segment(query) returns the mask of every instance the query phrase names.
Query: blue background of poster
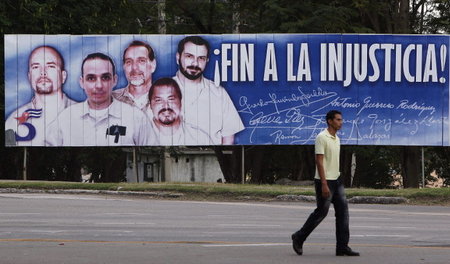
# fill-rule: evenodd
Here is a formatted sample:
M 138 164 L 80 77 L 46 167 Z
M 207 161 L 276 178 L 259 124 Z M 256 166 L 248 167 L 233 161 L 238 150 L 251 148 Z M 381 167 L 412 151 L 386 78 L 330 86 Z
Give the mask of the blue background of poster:
M 420 36 L 416 35 L 357 35 L 335 34 L 246 34 L 244 35 L 206 35 L 202 36 L 211 43 L 211 54 L 205 73 L 206 78 L 213 80 L 216 62 L 223 68 L 221 45 L 225 43 L 236 44 L 254 44 L 254 81 L 232 81 L 232 66 L 227 69 L 227 81 L 222 81 L 221 85 L 227 90 L 245 126 L 245 130 L 236 135 L 235 144 L 242 145 L 282 144 L 313 144 L 316 135 L 326 127 L 324 117 L 327 111 L 335 109 L 343 112 L 345 123 L 339 134 L 343 144 L 366 145 L 417 145 L 450 146 L 449 111 L 449 66 L 450 56 L 449 47 L 450 37 L 445 35 Z M 175 57 L 178 43 L 185 35 L 88 35 L 84 36 L 68 35 L 5 35 L 5 118 L 18 107 L 30 101 L 33 95 L 27 77 L 29 53 L 36 47 L 44 44 L 56 47 L 61 53 L 65 60 L 68 77 L 64 86 L 64 91 L 71 99 L 80 102 L 87 98 L 78 83 L 81 62 L 88 53 L 103 52 L 110 55 L 115 62 L 119 79 L 116 89 L 124 87 L 128 84 L 122 69 L 122 52 L 133 39 L 146 41 L 154 48 L 157 61 L 157 68 L 153 76 L 153 80 L 163 77 L 173 77 L 178 69 Z M 366 78 L 362 83 L 353 78 L 350 86 L 344 86 L 343 81 L 321 81 L 321 43 L 343 43 L 345 49 L 345 44 L 374 44 L 378 43 L 401 44 L 403 53 L 409 44 L 422 44 L 422 75 L 427 53 L 426 45 L 435 44 L 437 74 L 438 82 L 408 82 L 402 73 L 400 82 L 394 81 L 396 66 L 394 49 L 391 55 L 391 81 L 383 81 L 385 53 L 378 50 L 375 55 L 379 64 L 380 78 L 372 83 Z M 288 64 L 287 47 L 288 42 L 293 44 L 293 74 L 296 75 L 301 43 L 307 43 L 311 76 L 311 81 L 287 81 Z M 264 81 L 263 77 L 267 58 L 267 43 L 274 43 L 278 80 Z M 413 50 L 409 59 L 409 68 L 412 76 L 416 76 L 416 54 Z M 401 109 L 404 105 L 426 106 L 429 110 Z M 369 62 L 367 76 L 374 74 L 374 69 Z M 232 59 L 232 50 L 228 49 L 228 59 Z M 440 50 L 444 45 L 446 53 L 441 54 Z M 370 104 L 374 107 L 364 107 Z M 344 55 L 344 69 L 346 64 Z

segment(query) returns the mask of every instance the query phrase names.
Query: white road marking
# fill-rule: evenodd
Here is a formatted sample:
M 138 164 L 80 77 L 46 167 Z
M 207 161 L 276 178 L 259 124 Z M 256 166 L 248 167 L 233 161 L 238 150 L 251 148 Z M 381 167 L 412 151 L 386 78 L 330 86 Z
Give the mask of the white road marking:
M 392 218 L 378 217 L 367 217 L 355 216 L 351 216 L 351 219 L 361 219 L 376 220 L 392 220 Z
M 40 215 L 43 213 L 0 213 L 0 215 Z
M 111 198 L 112 196 L 104 194 L 102 197 L 88 196 L 77 195 L 69 194 L 50 194 L 46 195 L 38 194 L 25 194 L 21 193 L 23 194 L 1 194 L 0 197 L 5 198 L 10 198 L 31 199 L 50 199 L 71 200 L 90 200 L 111 201 L 128 201 L 132 202 L 134 200 L 127 199 L 123 199 Z M 94 194 L 97 195 L 101 195 L 103 194 Z
M 350 227 L 355 228 L 364 228 L 381 229 L 418 229 L 415 227 L 408 227 L 398 226 L 400 227 L 392 226 L 359 226 L 353 225 Z
M 34 233 L 51 233 L 49 234 L 64 233 L 70 231 L 68 230 L 38 230 L 34 229 L 36 230 L 29 230 L 26 232 L 22 232 L 25 233 L 29 232 Z
M 153 216 L 156 214 L 144 213 L 101 213 L 104 215 L 121 215 L 128 216 L 126 215 L 141 216 Z
M 201 245 L 204 247 L 258 247 L 277 246 L 287 246 L 292 244 L 290 243 L 263 243 L 259 244 L 226 244 L 208 245 Z
M 234 234 L 242 235 L 243 234 L 254 234 L 254 232 L 252 231 L 246 231 L 248 232 L 242 231 L 225 231 L 221 232 L 202 232 L 203 234 L 210 235 L 215 235 Z
M 134 200 L 129 200 L 120 198 L 116 199 L 111 199 L 109 195 L 106 199 L 106 195 L 96 198 L 92 195 L 88 196 L 63 194 L 35 195 L 31 194 L 1 194 L 0 197 L 10 198 L 11 197 L 31 199 L 49 199 L 84 200 L 121 201 L 127 201 L 134 202 Z M 313 210 L 316 206 L 313 204 L 307 206 L 303 205 L 288 205 L 256 203 L 230 202 L 216 202 L 194 201 L 162 201 L 160 202 L 171 203 L 177 203 L 202 204 L 221 205 L 240 206 L 261 207 L 278 208 L 298 210 Z M 397 209 L 391 209 L 387 210 L 379 209 L 374 209 L 352 208 L 349 209 L 351 213 L 361 212 L 362 213 L 371 213 L 393 215 L 405 215 L 434 216 L 450 216 L 450 212 L 411 212 L 406 209 L 401 209 L 397 207 Z
M 219 224 L 216 226 L 227 227 L 281 227 L 281 225 L 268 225 L 252 224 Z
M 127 222 L 97 222 L 96 225 L 130 225 L 128 226 L 137 225 L 156 225 L 156 223 L 146 223 L 148 222 L 143 223 Z
M 214 218 L 233 218 L 242 217 L 242 215 L 207 215 L 207 217 Z M 269 216 L 263 215 L 250 215 L 245 217 L 250 218 L 259 218 L 257 219 L 264 218 L 269 218 Z
M 406 238 L 407 237 L 412 237 L 409 235 L 373 235 L 365 234 L 363 235 L 351 235 L 351 237 L 402 237 Z
M 194 201 L 175 201 L 178 203 L 205 204 L 218 205 L 247 206 L 256 207 L 263 207 L 280 208 L 300 210 L 312 210 L 316 207 L 313 203 L 309 206 L 291 205 L 269 204 L 256 203 L 228 202 L 216 202 Z M 393 215 L 412 215 L 435 216 L 450 216 L 450 212 L 448 213 L 423 212 L 415 212 L 395 210 L 371 209 L 353 208 L 349 208 L 350 213 L 360 212 L 367 213 L 372 213 Z M 171 201 L 165 201 L 168 202 L 173 202 Z M 353 216 L 350 217 L 353 218 Z

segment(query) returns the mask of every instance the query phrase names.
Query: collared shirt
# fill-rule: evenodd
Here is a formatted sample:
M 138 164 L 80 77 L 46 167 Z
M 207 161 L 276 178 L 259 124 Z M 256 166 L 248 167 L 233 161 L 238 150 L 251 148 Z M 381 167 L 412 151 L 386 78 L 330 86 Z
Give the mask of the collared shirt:
M 335 137 L 329 133 L 328 129 L 324 129 L 316 138 L 315 145 L 315 154 L 324 154 L 323 163 L 325 174 L 325 178 L 328 180 L 336 180 L 340 175 L 339 169 L 340 147 L 340 140 L 336 133 Z M 318 171 L 317 166 L 316 167 L 315 179 L 320 179 Z
M 207 133 L 199 128 L 187 123 L 182 120 L 178 129 L 174 129 L 170 135 L 165 135 L 159 132 L 159 131 L 153 119 L 152 123 L 153 129 L 155 133 L 156 142 L 151 142 L 155 145 L 168 146 L 190 146 L 209 145 L 213 144 L 211 139 Z
M 186 86 L 176 75 L 172 78 L 179 84 L 182 94 L 182 114 L 185 122 L 193 125 L 208 133 L 214 145 L 218 145 L 222 144 L 222 137 L 234 135 L 245 128 L 238 113 L 231 99 L 225 89 L 221 86 L 216 86 L 214 82 L 203 77 L 199 84 Z M 178 72 L 177 74 L 182 74 Z
M 112 93 L 113 97 L 118 100 L 125 103 L 136 107 L 140 109 L 145 112 L 146 111 L 149 104 L 148 96 L 148 92 L 140 97 L 139 98 L 135 98 L 129 91 L 129 85 L 125 87 L 120 89 L 114 90 Z
M 45 142 L 51 146 L 113 146 L 136 145 L 146 145 L 148 141 L 149 130 L 151 127 L 149 121 L 143 112 L 137 108 L 121 102 L 115 99 L 104 113 L 100 114 L 103 110 L 97 111 L 90 109 L 87 101 L 76 104 L 64 110 L 55 121 L 51 123 L 47 129 L 50 135 Z
M 28 103 L 20 107 L 15 111 L 11 113 L 5 122 L 5 131 L 11 129 L 20 137 L 26 137 L 32 133 L 30 129 L 35 129 L 35 135 L 33 139 L 29 140 L 18 140 L 15 145 L 22 146 L 45 146 L 45 139 L 47 134 L 46 127 L 57 118 L 58 114 L 71 105 L 75 104 L 76 102 L 67 97 L 63 92 L 62 94 L 62 99 L 57 101 L 57 105 L 52 105 L 48 102 L 44 107 L 40 108 L 36 107 L 36 99 L 35 97 Z M 17 118 L 23 117 L 29 109 L 36 113 L 27 118 L 25 123 L 31 124 L 32 128 L 25 124 L 21 124 Z

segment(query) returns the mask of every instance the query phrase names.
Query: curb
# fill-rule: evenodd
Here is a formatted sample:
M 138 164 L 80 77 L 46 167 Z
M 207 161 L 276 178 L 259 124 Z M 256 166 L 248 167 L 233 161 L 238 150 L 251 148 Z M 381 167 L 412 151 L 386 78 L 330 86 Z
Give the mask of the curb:
M 275 198 L 276 200 L 285 201 L 291 201 L 308 202 L 316 202 L 316 200 L 315 196 L 297 195 L 280 195 Z
M 121 191 L 99 190 L 95 190 L 73 189 L 61 189 L 51 190 L 29 189 L 5 188 L 1 188 L 0 193 L 40 193 L 63 194 L 98 194 L 121 195 L 130 195 L 143 196 L 163 198 L 179 198 L 185 195 L 181 193 L 155 192 L 149 192 L 127 191 Z
M 410 201 L 409 200 L 403 197 L 385 197 L 363 196 L 356 196 L 349 199 L 348 200 L 349 203 L 358 204 L 400 204 L 407 203 Z M 281 201 L 290 201 L 311 202 L 316 202 L 316 200 L 315 196 L 295 195 L 280 195 L 275 198 L 275 199 Z
M 409 200 L 403 197 L 383 197 L 363 196 L 356 196 L 349 199 L 349 203 L 360 204 L 400 204 L 407 203 L 410 201 Z
M 180 198 L 186 195 L 182 193 L 158 192 L 123 191 L 99 190 L 71 189 L 57 189 L 53 190 L 31 189 L 7 188 L 0 188 L 0 193 L 38 193 L 61 194 L 96 194 L 117 195 L 140 196 L 145 197 L 168 198 Z M 400 204 L 409 203 L 409 200 L 403 197 L 391 197 L 359 196 L 355 196 L 347 200 L 349 203 L 358 204 Z M 288 202 L 292 201 L 299 202 L 307 202 L 312 203 L 316 202 L 315 196 L 299 195 L 279 195 L 273 200 L 278 201 L 284 201 Z M 239 197 L 244 200 L 252 200 L 256 198 L 249 196 Z

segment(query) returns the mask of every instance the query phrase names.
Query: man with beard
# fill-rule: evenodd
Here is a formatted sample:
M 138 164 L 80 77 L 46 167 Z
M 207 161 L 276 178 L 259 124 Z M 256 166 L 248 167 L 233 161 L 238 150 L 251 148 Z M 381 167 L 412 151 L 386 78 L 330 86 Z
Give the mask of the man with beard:
M 5 130 L 10 130 L 14 131 L 14 137 L 16 142 L 6 142 L 7 145 L 32 146 L 43 146 L 46 136 L 45 127 L 56 119 L 57 115 L 63 110 L 75 102 L 68 98 L 62 91 L 62 86 L 66 80 L 67 74 L 64 68 L 64 60 L 61 54 L 54 47 L 48 46 L 39 46 L 33 50 L 30 54 L 28 62 L 28 79 L 33 90 L 34 94 L 30 102 L 22 106 L 12 113 L 7 119 L 5 125 Z
M 139 108 L 140 109 L 145 111 L 148 105 L 148 92 L 152 83 L 152 75 L 156 68 L 156 61 L 154 52 L 150 45 L 142 41 L 132 41 L 123 53 L 123 69 L 129 84 L 124 88 L 116 90 L 113 93 L 114 98 L 118 100 Z
M 148 131 L 151 127 L 145 114 L 137 108 L 113 99 L 111 94 L 113 88 L 117 82 L 117 77 L 113 60 L 108 56 L 102 53 L 91 53 L 82 62 L 79 84 L 87 96 L 87 100 L 81 103 L 75 104 L 69 107 L 62 112 L 55 121 L 50 124 L 48 128 L 49 134 L 47 141 L 48 145 L 55 146 L 111 146 L 134 145 L 146 145 L 149 139 L 148 135 Z
M 180 87 L 183 95 L 183 117 L 186 122 L 197 126 L 208 133 L 212 140 L 214 145 L 229 145 L 234 144 L 235 134 L 245 129 L 238 113 L 225 89 L 220 86 L 216 86 L 213 81 L 206 79 L 203 74 L 207 64 L 210 52 L 210 45 L 206 40 L 198 36 L 189 36 L 179 41 L 176 58 L 179 70 L 173 78 L 176 80 Z
M 157 134 L 158 145 L 208 145 L 212 144 L 211 140 L 207 133 L 200 129 L 192 125 L 185 122 L 180 115 L 182 104 L 182 94 L 179 86 L 176 81 L 170 78 L 161 78 L 152 85 L 149 91 L 150 108 L 153 114 L 153 120 L 152 124 Z

